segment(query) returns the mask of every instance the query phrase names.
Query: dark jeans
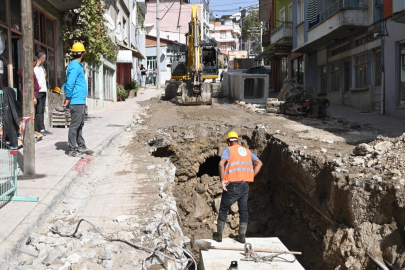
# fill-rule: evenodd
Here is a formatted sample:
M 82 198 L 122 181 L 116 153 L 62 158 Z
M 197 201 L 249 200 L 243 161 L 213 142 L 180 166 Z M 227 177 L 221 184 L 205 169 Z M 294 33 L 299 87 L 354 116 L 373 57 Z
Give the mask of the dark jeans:
M 239 214 L 240 218 L 240 222 L 247 223 L 249 218 L 248 211 L 247 203 L 248 201 L 249 187 L 248 183 L 244 182 L 240 183 L 234 183 L 232 182 L 226 187 L 228 191 L 224 191 L 222 194 L 219 213 L 218 220 L 225 222 L 227 218 L 228 212 L 231 206 L 238 200 Z
M 40 131 L 45 130 L 44 120 L 44 116 L 46 101 L 46 92 L 39 92 L 37 98 L 37 104 L 35 108 L 36 114 L 35 113 L 35 118 L 37 125 L 37 130 Z
M 153 82 L 155 86 L 156 84 L 156 77 L 153 77 Z
M 84 125 L 85 113 L 85 107 L 84 103 L 79 105 L 70 105 L 71 121 L 69 129 L 68 138 L 70 151 L 77 151 L 79 147 L 80 148 L 86 148 L 84 138 L 83 140 L 82 133 L 82 129 Z

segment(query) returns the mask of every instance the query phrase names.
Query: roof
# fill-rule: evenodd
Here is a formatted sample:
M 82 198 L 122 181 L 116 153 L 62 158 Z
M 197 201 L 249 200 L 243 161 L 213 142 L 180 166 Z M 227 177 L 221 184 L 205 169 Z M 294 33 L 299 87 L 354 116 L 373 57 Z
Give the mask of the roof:
M 158 39 L 154 36 L 150 35 L 146 35 L 145 42 L 146 47 L 149 47 L 156 46 L 157 40 Z M 176 41 L 175 41 L 163 38 L 160 38 L 161 45 L 182 45 L 184 44 Z

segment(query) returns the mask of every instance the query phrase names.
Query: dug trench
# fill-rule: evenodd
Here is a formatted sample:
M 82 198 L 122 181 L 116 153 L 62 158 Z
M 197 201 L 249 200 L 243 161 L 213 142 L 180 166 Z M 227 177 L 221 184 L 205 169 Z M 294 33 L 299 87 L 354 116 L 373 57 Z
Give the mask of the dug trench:
M 398 269 L 405 267 L 404 227 L 405 223 L 403 181 L 400 177 L 392 177 L 378 159 L 373 166 L 351 166 L 353 158 L 347 155 L 337 154 L 337 159 L 309 150 L 303 145 L 292 146 L 281 137 L 268 132 L 265 126 L 252 127 L 241 125 L 231 125 L 223 121 L 212 122 L 202 121 L 187 125 L 172 125 L 168 122 L 162 120 L 149 125 L 153 128 L 139 132 L 136 141 L 147 146 L 155 157 L 169 157 L 177 169 L 173 191 L 183 224 L 183 233 L 189 237 L 192 250 L 196 256 L 199 252 L 193 245 L 195 239 L 211 238 L 216 228 L 216 223 L 222 191 L 218 174 L 218 164 L 222 153 L 225 148 L 224 137 L 231 130 L 237 131 L 240 136 L 240 143 L 257 155 L 264 164 L 254 183 L 250 184 L 249 201 L 249 221 L 247 237 L 278 237 L 290 250 L 301 251 L 304 255 L 296 257 L 306 269 L 379 269 L 366 252 L 382 264 L 386 261 Z M 238 234 L 239 214 L 236 204 L 231 207 L 223 237 L 234 237 Z M 401 137 L 393 139 L 381 137 L 369 147 L 388 141 L 399 149 L 405 140 Z M 189 119 L 189 114 L 181 114 L 182 109 L 176 109 L 176 115 L 170 114 L 172 119 L 180 114 L 180 119 Z M 152 112 L 149 121 L 153 122 L 156 114 Z M 380 158 L 388 159 L 381 154 Z

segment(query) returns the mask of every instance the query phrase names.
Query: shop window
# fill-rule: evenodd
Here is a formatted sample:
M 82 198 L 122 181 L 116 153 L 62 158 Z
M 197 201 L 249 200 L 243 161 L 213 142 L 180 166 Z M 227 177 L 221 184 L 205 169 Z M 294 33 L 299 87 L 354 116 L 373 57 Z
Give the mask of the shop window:
M 399 84 L 400 90 L 399 88 L 400 92 L 400 105 L 405 105 L 405 43 L 401 43 L 403 44 L 400 44 L 400 71 L 399 69 L 400 75 L 400 86 Z
M 367 54 L 361 54 L 363 55 L 356 56 L 355 59 L 355 84 L 357 88 L 362 87 L 366 87 L 367 85 L 367 69 L 368 63 L 367 58 Z
M 35 7 L 33 11 L 34 45 L 34 54 L 37 55 L 41 51 L 46 54 L 46 61 L 44 65 L 46 72 L 48 84 L 48 89 L 52 89 L 57 86 L 57 70 L 56 59 L 57 57 L 55 39 L 55 22 L 44 13 Z
M 21 32 L 21 10 L 20 1 L 10 1 L 9 3 L 10 5 L 11 29 Z
M 320 66 L 320 94 L 326 94 L 327 92 L 327 79 L 326 66 L 322 66 L 321 68 Z
M 54 47 L 54 22 L 47 18 L 46 19 L 46 44 L 51 47 Z
M 340 85 L 339 83 L 340 79 L 340 75 L 339 62 L 334 62 L 336 63 L 332 63 L 331 66 L 330 73 L 331 71 L 331 90 L 334 91 L 339 91 Z
M 6 24 L 6 0 L 0 0 L 0 21 Z
M 8 48 L 7 43 L 8 45 L 7 33 L 7 29 L 0 27 L 0 87 L 4 87 L 8 86 L 8 80 L 7 65 L 9 61 L 8 60 Z

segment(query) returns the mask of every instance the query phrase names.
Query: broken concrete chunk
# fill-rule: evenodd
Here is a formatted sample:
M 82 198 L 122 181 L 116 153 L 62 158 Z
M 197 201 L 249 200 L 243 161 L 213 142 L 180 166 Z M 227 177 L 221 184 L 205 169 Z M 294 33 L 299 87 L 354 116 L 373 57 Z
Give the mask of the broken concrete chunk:
M 320 151 L 322 153 L 326 153 L 327 151 L 327 149 L 323 148 L 321 148 Z
M 120 223 L 126 221 L 128 218 L 129 220 L 129 217 L 125 215 L 121 215 L 117 217 L 116 220 L 116 221 Z
M 373 152 L 373 148 L 369 145 L 365 143 L 361 143 L 354 148 L 353 153 L 354 155 L 359 156 L 364 156 Z
M 201 221 L 205 219 L 210 213 L 211 212 L 211 208 L 207 205 L 206 200 L 202 198 L 202 196 L 198 194 L 196 194 L 195 209 L 194 217 L 199 221 Z
M 375 152 L 380 155 L 384 154 L 390 150 L 393 144 L 391 142 L 387 141 L 384 141 L 377 143 L 374 147 Z
M 112 260 L 112 252 L 109 250 L 103 250 L 105 251 L 101 251 L 98 256 L 99 259 L 102 260 Z
M 66 258 L 66 262 L 70 263 L 71 264 L 76 264 L 80 262 L 81 258 L 81 256 L 79 254 L 75 253 L 71 255 Z

